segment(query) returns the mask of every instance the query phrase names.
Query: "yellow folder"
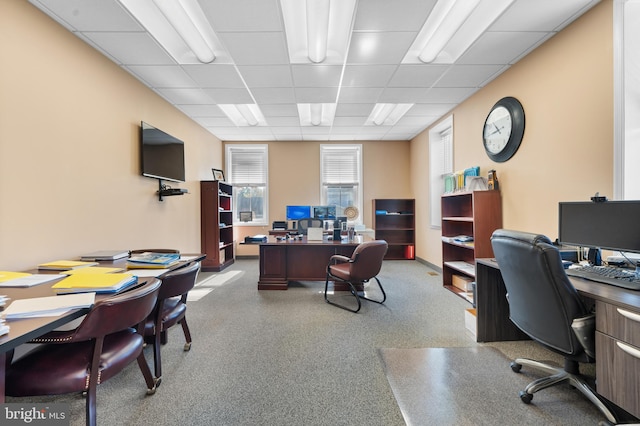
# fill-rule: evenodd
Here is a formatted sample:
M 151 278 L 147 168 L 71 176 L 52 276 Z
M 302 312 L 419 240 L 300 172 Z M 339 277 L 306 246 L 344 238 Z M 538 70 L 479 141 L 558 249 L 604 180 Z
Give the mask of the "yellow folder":
M 88 291 L 100 293 L 114 293 L 137 282 L 137 277 L 131 274 L 121 273 L 85 274 L 72 274 L 52 286 L 52 289 L 59 294 L 65 293 L 88 292 Z

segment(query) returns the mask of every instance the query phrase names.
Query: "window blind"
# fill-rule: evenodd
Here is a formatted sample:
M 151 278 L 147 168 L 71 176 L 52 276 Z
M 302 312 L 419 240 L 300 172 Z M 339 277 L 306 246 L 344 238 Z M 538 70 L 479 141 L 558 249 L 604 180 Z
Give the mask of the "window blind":
M 267 181 L 267 146 L 253 146 L 251 147 L 230 147 L 228 151 L 231 160 L 230 165 L 230 181 L 232 184 L 259 185 L 265 185 Z
M 361 176 L 360 165 L 361 150 L 359 145 L 325 146 L 321 146 L 321 174 L 322 185 L 341 184 L 358 184 Z

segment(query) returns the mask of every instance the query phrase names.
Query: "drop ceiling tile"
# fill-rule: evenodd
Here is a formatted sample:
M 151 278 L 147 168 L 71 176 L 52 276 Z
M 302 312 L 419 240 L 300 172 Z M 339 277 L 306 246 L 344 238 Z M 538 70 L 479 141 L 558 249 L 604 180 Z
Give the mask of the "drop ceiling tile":
M 450 65 L 429 65 L 425 64 L 415 65 L 403 65 L 405 64 L 399 66 L 393 77 L 389 83 L 389 87 L 411 87 L 428 88 L 434 85 L 450 67 Z
M 492 32 L 483 34 L 457 61 L 458 64 L 509 64 L 523 52 L 535 45 L 547 35 L 545 33 L 537 32 Z
M 293 88 L 255 88 L 251 90 L 257 103 L 262 104 L 296 104 L 295 93 Z
M 268 104 L 259 102 L 260 109 L 265 117 L 294 117 L 298 118 L 298 110 L 296 104 L 292 102 L 288 104 Z
M 472 94 L 478 90 L 475 88 L 432 88 L 427 91 L 422 101 L 417 102 L 444 103 L 453 103 L 457 104 L 461 102 Z
M 195 88 L 199 86 L 196 83 L 188 74 L 184 72 L 183 68 L 177 65 L 155 66 L 144 66 L 131 65 L 124 67 L 145 82 L 149 86 L 155 88 Z
M 90 31 L 94 32 L 115 31 L 145 31 L 123 8 L 117 1 L 93 0 L 29 0 L 29 2 L 40 8 L 43 6 L 47 9 L 48 14 L 61 24 L 68 28 L 72 28 L 76 31 Z
M 253 104 L 254 102 L 250 92 L 244 88 L 228 89 L 224 88 L 208 88 L 202 90 L 217 104 Z
M 339 103 L 377 103 L 380 96 L 382 94 L 383 88 L 359 88 L 343 87 L 340 92 Z
M 236 65 L 257 65 L 280 64 L 288 64 L 288 55 L 284 33 L 276 32 L 262 32 L 248 33 L 224 33 L 220 34 L 220 38 Z
M 535 2 L 531 1 L 517 1 L 501 16 L 497 20 L 489 29 L 489 31 L 509 31 L 513 32 L 530 31 L 555 31 L 579 10 L 589 5 L 598 3 L 591 0 L 536 0 Z
M 201 117 L 194 120 L 204 127 L 229 127 L 235 125 L 229 118 L 223 117 Z
M 385 87 L 398 67 L 395 65 L 346 65 L 342 83 L 343 87 Z
M 300 123 L 299 118 L 297 117 L 293 117 L 287 116 L 283 117 L 279 116 L 268 116 L 268 118 L 265 116 L 266 119 L 271 128 L 287 127 L 291 127 L 297 129 Z
M 485 82 L 504 68 L 502 65 L 454 65 L 448 69 L 434 87 L 481 87 L 484 82 Z
M 149 34 L 140 32 L 85 32 L 83 35 L 109 53 L 119 64 L 130 65 L 169 65 L 177 63 L 157 43 Z
M 208 0 L 199 2 L 202 8 L 216 32 L 254 32 L 275 31 L 282 30 L 280 10 L 278 0 Z
M 368 117 L 372 111 L 375 106 L 375 101 L 370 103 L 340 103 L 337 105 L 335 117 Z
M 198 105 L 196 104 L 207 105 L 213 103 L 213 101 L 202 89 L 180 89 L 163 88 L 154 90 L 170 102 L 174 104 L 185 104 Z
M 347 64 L 397 64 L 401 62 L 404 55 L 410 46 L 417 33 L 415 32 L 357 32 L 352 35 Z
M 431 116 L 442 116 L 455 107 L 457 103 L 416 103 L 407 113 L 406 115 Z
M 295 103 L 335 103 L 338 89 L 337 87 L 321 87 L 317 88 L 295 88 Z
M 356 31 L 419 31 L 423 25 L 437 0 L 369 0 L 363 1 L 361 0 L 358 5 L 358 9 L 354 29 Z
M 342 66 L 334 65 L 310 65 L 292 65 L 291 70 L 293 77 L 293 82 L 296 87 L 337 87 L 339 84 L 342 71 Z
M 245 85 L 235 66 L 226 64 L 212 63 L 214 64 L 187 65 L 183 65 L 183 68 L 190 77 L 202 87 L 207 88 L 245 88 Z
M 334 129 L 340 127 L 338 128 L 357 126 L 361 126 L 365 124 L 366 118 L 365 116 L 357 116 L 355 117 L 335 117 L 333 123 Z
M 260 87 L 293 87 L 293 81 L 291 73 L 291 69 L 289 65 L 261 65 L 259 66 L 239 66 L 238 70 L 245 82 L 249 88 Z
M 426 98 L 426 94 L 430 90 L 426 88 L 386 88 L 380 96 L 378 102 L 381 103 L 411 103 L 424 102 Z

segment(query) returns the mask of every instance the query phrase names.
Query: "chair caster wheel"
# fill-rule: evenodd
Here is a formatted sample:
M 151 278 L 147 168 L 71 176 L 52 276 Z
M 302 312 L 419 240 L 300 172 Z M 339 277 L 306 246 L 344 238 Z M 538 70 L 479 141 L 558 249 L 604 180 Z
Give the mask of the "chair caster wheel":
M 156 393 L 157 388 L 155 385 L 153 388 L 149 389 L 147 389 L 146 394 L 147 395 L 152 395 Z
M 191 343 L 189 342 L 190 343 L 185 343 L 183 350 L 184 348 L 184 351 L 189 351 L 191 347 Z
M 519 394 L 521 401 L 526 404 L 530 404 L 533 398 L 533 395 L 528 393 L 524 391 L 521 391 Z
M 522 365 L 515 362 L 511 362 L 510 366 L 513 372 L 519 373 L 521 371 Z

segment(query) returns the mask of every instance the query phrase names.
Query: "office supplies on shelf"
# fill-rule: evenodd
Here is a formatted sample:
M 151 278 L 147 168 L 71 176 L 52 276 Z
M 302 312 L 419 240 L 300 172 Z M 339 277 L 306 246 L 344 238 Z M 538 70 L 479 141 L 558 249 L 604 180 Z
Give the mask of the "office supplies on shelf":
M 120 259 L 125 258 L 129 256 L 129 250 L 102 250 L 90 253 L 81 256 L 81 260 L 86 261 L 107 261 Z
M 137 276 L 127 273 L 110 273 L 108 274 L 76 274 L 70 275 L 52 286 L 52 289 L 58 294 L 87 292 L 106 293 L 116 293 L 137 282 Z
M 116 273 L 123 272 L 124 268 L 114 267 L 91 266 L 91 267 L 82 268 L 64 271 L 61 271 L 60 274 L 68 275 L 77 274 L 97 274 Z
M 26 273 L 25 275 L 5 281 L 0 282 L 0 287 L 13 287 L 17 288 L 26 287 L 30 287 L 56 280 L 62 278 L 58 275 L 54 274 L 30 274 Z
M 58 260 L 56 261 L 48 262 L 38 265 L 38 269 L 47 270 L 56 270 L 60 271 L 80 268 L 99 265 L 97 262 L 80 261 L 64 260 Z
M 95 293 L 81 293 L 79 294 L 74 294 L 58 296 L 52 296 L 14 300 L 2 313 L 6 319 L 15 319 L 46 316 L 56 316 L 73 309 L 86 308 L 93 306 L 95 299 Z

